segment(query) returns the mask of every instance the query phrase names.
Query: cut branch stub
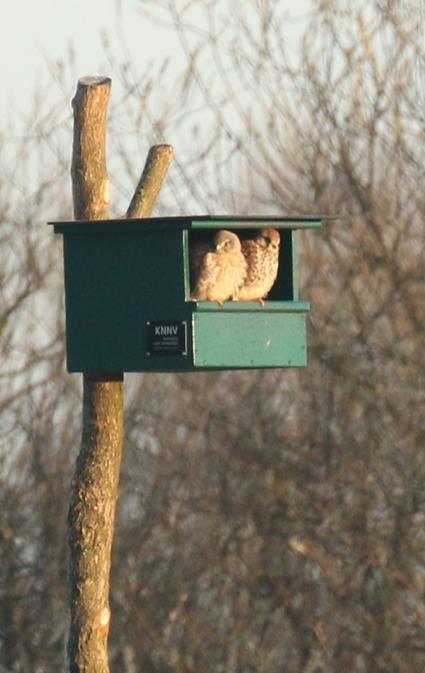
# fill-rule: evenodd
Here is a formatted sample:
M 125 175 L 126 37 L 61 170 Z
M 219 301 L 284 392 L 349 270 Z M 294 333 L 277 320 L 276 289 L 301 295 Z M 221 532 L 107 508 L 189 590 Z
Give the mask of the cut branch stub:
M 171 145 L 164 144 L 160 145 L 155 145 L 151 147 L 147 158 L 143 172 L 127 210 L 126 216 L 129 218 L 140 218 L 149 217 L 151 213 L 173 157 L 174 150 Z
M 74 126 L 73 149 L 71 172 L 73 191 L 74 215 L 76 219 L 104 219 L 108 218 L 110 197 L 109 190 L 109 181 L 106 166 L 106 152 L 105 148 L 107 111 L 111 85 L 111 80 L 106 77 L 87 77 L 79 79 L 75 96 L 72 102 L 74 114 Z

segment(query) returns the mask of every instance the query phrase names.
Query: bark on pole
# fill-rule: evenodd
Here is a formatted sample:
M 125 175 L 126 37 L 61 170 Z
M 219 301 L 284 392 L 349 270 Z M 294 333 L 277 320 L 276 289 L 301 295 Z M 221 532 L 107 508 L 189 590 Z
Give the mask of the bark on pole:
M 112 539 L 123 436 L 123 376 L 118 373 L 98 381 L 83 375 L 83 421 L 82 442 L 72 486 L 69 515 L 70 577 L 71 624 L 68 645 L 70 672 L 75 673 L 109 673 L 107 645 L 110 618 L 109 601 L 109 580 Z M 84 78 L 79 81 L 73 102 L 74 120 L 74 133 L 71 171 L 75 219 L 107 219 L 109 215 L 109 183 L 106 164 L 106 122 L 111 83 L 110 78 Z
M 109 182 L 106 163 L 106 125 L 111 83 L 110 78 L 92 77 L 86 77 L 79 80 L 72 104 L 74 115 L 74 126 L 73 149 L 71 171 L 73 194 L 74 217 L 78 220 L 107 219 L 109 215 Z
M 169 145 L 163 144 L 152 146 L 150 149 L 143 172 L 129 206 L 126 215 L 129 218 L 138 218 L 149 217 L 151 213 L 172 159 L 173 155 L 173 147 Z
M 73 481 L 69 510 L 70 590 L 71 623 L 68 645 L 69 667 L 71 673 L 109 673 L 108 652 L 107 645 L 110 621 L 109 584 L 114 523 L 123 440 L 123 372 L 106 372 L 95 376 L 83 374 L 83 418 L 82 441 Z M 73 103 L 74 121 L 74 138 L 71 170 L 75 219 L 107 219 L 109 215 L 109 183 L 106 164 L 106 122 L 111 83 L 109 78 L 91 77 L 79 79 Z M 145 168 L 128 211 L 132 217 L 149 216 L 174 152 L 170 146 L 162 145 L 151 148 Z

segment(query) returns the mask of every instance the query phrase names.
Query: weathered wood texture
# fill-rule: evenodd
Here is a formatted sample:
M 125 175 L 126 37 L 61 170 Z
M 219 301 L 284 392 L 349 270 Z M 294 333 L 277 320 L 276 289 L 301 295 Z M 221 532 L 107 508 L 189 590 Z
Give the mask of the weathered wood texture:
M 106 122 L 111 83 L 110 78 L 101 78 L 87 77 L 79 80 L 76 93 L 72 103 L 74 115 L 74 129 L 72 163 L 71 170 L 73 193 L 74 219 L 107 219 L 109 212 L 110 190 L 106 162 Z
M 143 172 L 127 211 L 126 217 L 131 218 L 139 218 L 148 217 L 151 213 L 169 166 L 173 157 L 173 147 L 169 145 L 164 144 L 151 147 L 147 158 Z
M 71 621 L 68 648 L 70 671 L 74 673 L 109 673 L 107 642 L 110 618 L 109 597 L 109 582 L 113 531 L 123 439 L 123 377 L 119 374 L 115 376 L 104 376 L 102 380 L 94 380 L 85 375 L 83 381 L 83 422 L 82 441 L 73 482 L 69 512 L 70 581 Z M 77 90 L 72 103 L 74 112 L 74 140 L 71 172 L 73 189 L 74 215 L 76 219 L 106 219 L 109 214 L 109 183 L 106 164 L 105 142 L 107 112 L 111 82 L 108 78 L 84 78 L 78 82 Z
M 83 426 L 82 444 L 76 467 L 69 513 L 70 574 L 71 586 L 71 625 L 69 641 L 70 672 L 75 673 L 105 673 L 109 672 L 107 644 L 110 618 L 109 599 L 109 582 L 115 510 L 119 477 L 123 429 L 123 381 L 94 381 L 84 376 Z
M 71 623 L 68 645 L 69 665 L 71 673 L 109 673 L 107 642 L 110 622 L 109 587 L 111 552 L 123 441 L 123 374 L 119 372 L 105 373 L 95 376 L 83 376 L 83 424 L 81 448 L 77 461 L 69 508 L 70 584 Z M 109 78 L 84 78 L 79 81 L 73 102 L 74 118 L 74 137 L 71 174 L 73 187 L 74 213 L 76 219 L 107 219 L 109 212 L 109 183 L 107 171 L 105 145 L 107 112 L 111 83 Z M 133 216 L 141 217 L 150 215 L 174 151 L 169 145 L 151 148 L 145 168 L 129 209 Z

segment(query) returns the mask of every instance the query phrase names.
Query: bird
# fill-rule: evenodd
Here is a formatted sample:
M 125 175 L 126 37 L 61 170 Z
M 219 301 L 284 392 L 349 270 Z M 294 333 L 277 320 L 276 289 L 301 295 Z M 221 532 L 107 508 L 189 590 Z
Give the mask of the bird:
M 222 304 L 226 301 L 233 298 L 240 286 L 244 283 L 247 271 L 247 262 L 242 252 L 240 239 L 233 231 L 219 230 L 215 235 L 212 244 L 199 243 L 191 246 L 190 253 L 190 260 L 192 287 L 191 299 L 197 301 L 214 301 Z
M 254 239 L 247 239 L 242 242 L 242 252 L 247 262 L 247 272 L 245 280 L 233 298 L 238 301 L 258 301 L 263 304 L 275 281 L 278 273 L 279 261 L 280 233 L 276 229 L 266 228 L 261 230 Z

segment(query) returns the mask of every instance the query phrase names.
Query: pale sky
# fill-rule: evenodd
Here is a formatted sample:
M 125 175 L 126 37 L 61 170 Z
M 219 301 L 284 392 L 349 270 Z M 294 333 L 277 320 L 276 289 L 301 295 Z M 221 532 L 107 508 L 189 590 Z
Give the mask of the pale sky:
M 165 34 L 138 15 L 137 9 L 142 4 L 141 0 L 123 0 L 119 3 L 115 0 L 0 0 L 0 58 L 2 77 L 2 94 L 0 98 L 0 114 L 12 114 L 14 109 L 25 111 L 31 100 L 37 83 L 45 84 L 48 79 L 47 61 L 66 61 L 67 47 L 71 42 L 76 54 L 76 76 L 101 74 L 111 76 L 114 84 L 114 73 L 106 58 L 100 35 L 103 29 L 113 40 L 119 24 L 129 53 L 135 60 L 146 59 L 161 60 L 166 53 L 179 54 L 178 42 L 171 31 Z M 312 4 L 312 0 L 279 0 L 291 15 L 299 15 Z M 113 45 L 117 60 L 122 52 L 118 38 Z M 120 19 L 116 8 L 121 5 Z M 70 99 L 75 89 L 73 84 Z
M 128 47 L 132 50 L 140 45 L 142 36 L 147 47 L 154 48 L 159 58 L 162 40 L 155 40 L 155 29 L 150 26 L 148 30 L 143 28 L 143 22 L 136 12 L 138 0 L 123 0 L 123 8 L 119 19 L 116 0 L 1 0 L 0 17 L 0 61 L 2 65 L 2 96 L 0 102 L 2 111 L 10 107 L 11 102 L 19 107 L 32 95 L 37 81 L 44 83 L 48 80 L 48 70 L 47 61 L 66 61 L 68 47 L 71 43 L 76 55 L 76 72 L 78 76 L 99 74 L 113 76 L 104 51 L 100 35 L 103 30 L 113 37 L 119 22 L 125 35 Z

